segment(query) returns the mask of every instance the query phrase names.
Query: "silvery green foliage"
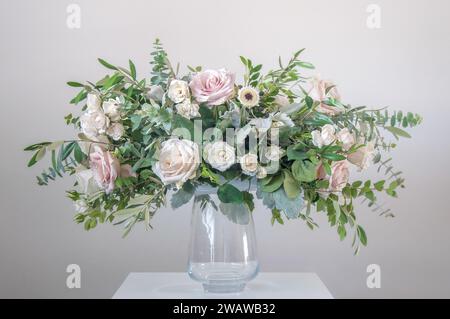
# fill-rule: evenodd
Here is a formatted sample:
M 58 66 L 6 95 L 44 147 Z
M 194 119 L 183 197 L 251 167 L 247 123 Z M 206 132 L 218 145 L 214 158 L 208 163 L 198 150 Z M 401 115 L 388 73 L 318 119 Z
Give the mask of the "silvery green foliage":
M 260 183 L 258 183 L 257 197 L 263 200 L 263 204 L 270 209 L 277 209 L 285 214 L 287 218 L 292 219 L 298 218 L 302 209 L 303 209 L 304 203 L 302 194 L 299 194 L 295 199 L 291 199 L 287 197 L 286 193 L 283 187 L 281 187 L 277 190 L 271 193 L 263 192 L 260 187 Z

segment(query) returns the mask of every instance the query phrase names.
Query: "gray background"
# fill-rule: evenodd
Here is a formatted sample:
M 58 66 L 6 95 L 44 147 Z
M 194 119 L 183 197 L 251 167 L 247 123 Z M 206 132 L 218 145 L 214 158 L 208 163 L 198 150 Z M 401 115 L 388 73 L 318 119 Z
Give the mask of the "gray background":
M 26 145 L 40 140 L 70 138 L 74 132 L 64 124 L 63 115 L 78 110 L 67 103 L 76 91 L 64 85 L 67 80 L 98 80 L 106 71 L 95 60 L 100 56 L 113 63 L 126 65 L 129 57 L 136 62 L 139 77 L 148 76 L 150 68 L 148 64 L 152 41 L 158 36 L 162 39 L 173 61 L 216 68 L 224 66 L 238 73 L 243 72 L 237 55 L 247 55 L 269 68 L 276 65 L 278 54 L 287 57 L 298 48 L 307 47 L 305 58 L 314 63 L 321 75 L 337 82 L 345 101 L 354 105 L 385 106 L 422 113 L 425 120 L 423 125 L 413 131 L 414 140 L 402 140 L 394 154 L 396 167 L 401 168 L 407 178 L 407 189 L 402 191 L 399 198 L 388 203 L 397 215 L 394 219 L 381 218 L 362 205 L 358 217 L 369 235 L 369 246 L 354 258 L 349 240 L 339 242 L 336 231 L 328 227 L 323 216 L 316 217 L 323 227 L 313 232 L 300 221 L 292 221 L 283 226 L 271 227 L 269 214 L 259 206 L 255 215 L 262 271 L 312 271 L 318 273 L 335 297 L 450 297 L 450 216 L 448 194 L 450 142 L 448 133 L 450 110 L 448 99 L 450 72 L 450 3 L 444 0 L 348 1 L 241 1 L 76 1 L 81 7 L 81 29 L 70 30 L 66 25 L 68 1 L 2 1 L 0 5 L 1 81 L 0 264 L 0 297 L 64 297 L 111 297 L 129 271 L 184 271 L 186 262 L 189 231 L 190 207 L 176 211 L 163 208 L 153 220 L 154 230 L 146 232 L 141 224 L 126 240 L 121 240 L 121 229 L 107 225 L 88 232 L 72 222 L 73 208 L 64 191 L 72 184 L 71 177 L 43 188 L 34 184 L 34 175 L 40 172 L 42 165 L 30 170 L 25 168 L 29 155 L 20 150 Z M 82 289 L 66 289 L 66 266 L 72 263 L 80 264 L 82 271 Z M 378 3 L 382 9 L 381 29 L 373 30 L 366 27 L 366 8 L 369 3 Z M 366 284 L 366 266 L 373 263 L 380 264 L 382 272 L 381 289 L 367 289 Z

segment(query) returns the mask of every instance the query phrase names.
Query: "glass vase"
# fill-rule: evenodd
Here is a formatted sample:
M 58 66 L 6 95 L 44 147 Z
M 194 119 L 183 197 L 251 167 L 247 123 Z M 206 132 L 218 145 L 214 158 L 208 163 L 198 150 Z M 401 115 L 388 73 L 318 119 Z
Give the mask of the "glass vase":
M 256 277 L 259 269 L 257 257 L 255 232 L 252 214 L 246 209 L 242 209 L 243 205 L 221 203 L 216 194 L 216 190 L 206 188 L 195 193 L 192 211 L 191 232 L 188 271 L 191 278 L 202 283 L 205 292 L 216 293 L 234 293 L 242 291 L 245 287 L 246 283 Z

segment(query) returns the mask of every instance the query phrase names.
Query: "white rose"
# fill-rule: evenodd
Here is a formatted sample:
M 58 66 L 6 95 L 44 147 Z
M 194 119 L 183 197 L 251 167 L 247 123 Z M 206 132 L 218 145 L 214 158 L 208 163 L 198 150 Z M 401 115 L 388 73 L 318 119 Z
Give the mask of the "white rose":
M 80 126 L 83 133 L 89 138 L 98 136 L 105 133 L 108 126 L 110 122 L 108 117 L 101 111 L 95 111 L 93 112 L 87 112 L 83 114 L 80 118 Z
M 312 137 L 312 141 L 314 145 L 320 148 L 320 147 L 332 144 L 336 139 L 335 133 L 335 129 L 331 124 L 327 124 L 322 127 L 320 131 L 319 130 L 315 130 L 311 132 Z
M 178 104 L 176 104 L 176 109 L 178 113 L 179 114 L 184 117 L 190 119 L 195 117 L 199 117 L 201 116 L 199 112 L 199 105 L 188 100 L 186 100 Z
M 168 96 L 173 102 L 178 103 L 179 103 L 190 97 L 189 88 L 188 83 L 184 81 L 180 80 L 172 80 L 169 86 L 168 92 Z
M 164 91 L 161 86 L 156 85 L 152 85 L 151 87 L 150 85 L 150 89 L 147 93 L 147 97 L 155 101 L 159 101 L 158 102 L 162 101 L 162 99 L 164 95 Z
M 244 174 L 252 176 L 255 175 L 258 169 L 258 160 L 257 155 L 252 153 L 248 153 L 240 158 L 240 163 L 242 170 Z
M 80 192 L 87 195 L 91 195 L 100 190 L 100 189 L 97 183 L 94 178 L 92 170 L 85 167 L 81 165 L 79 165 L 76 169 L 76 171 L 75 176 L 77 181 L 77 185 L 76 189 Z
M 200 158 L 199 149 L 197 144 L 188 140 L 181 140 L 178 138 L 172 138 L 162 143 L 162 147 L 159 156 L 159 161 L 153 166 L 153 170 L 165 185 L 176 183 L 177 187 L 181 187 L 183 183 L 190 179 L 195 177 L 197 169 L 200 163 Z
M 375 151 L 375 145 L 373 141 L 371 141 L 366 143 L 366 145 L 360 148 L 355 152 L 348 155 L 347 159 L 353 164 L 357 166 L 360 170 L 365 169 L 367 169 L 370 165 L 370 164 L 373 159 Z
M 235 153 L 235 149 L 227 143 L 223 141 L 216 142 L 207 144 L 204 148 L 204 159 L 214 168 L 222 172 L 226 170 L 235 163 L 236 159 Z
M 113 140 L 117 141 L 123 136 L 124 132 L 124 128 L 122 124 L 120 123 L 113 123 L 113 124 L 109 126 L 106 132 L 108 136 L 110 136 Z
M 81 199 L 74 202 L 75 211 L 78 213 L 84 213 L 88 210 L 88 206 L 85 200 L 84 200 Z
M 110 99 L 107 101 L 103 102 L 102 106 L 104 111 L 105 115 L 107 115 L 111 121 L 118 121 L 120 118 L 120 110 L 121 106 L 119 100 Z
M 283 151 L 278 145 L 272 145 L 268 147 L 265 153 L 265 157 L 270 161 L 277 161 L 282 157 L 284 152 Z
M 259 179 L 262 179 L 266 177 L 267 175 L 267 170 L 266 168 L 262 166 L 258 166 L 256 177 Z
M 348 128 L 343 128 L 338 132 L 336 136 L 339 142 L 341 142 L 344 150 L 349 150 L 355 143 L 355 139 L 354 134 L 351 133 Z
M 97 94 L 91 93 L 90 92 L 87 96 L 87 111 L 89 112 L 93 112 L 100 111 L 101 109 L 101 104 L 102 102 L 100 98 Z

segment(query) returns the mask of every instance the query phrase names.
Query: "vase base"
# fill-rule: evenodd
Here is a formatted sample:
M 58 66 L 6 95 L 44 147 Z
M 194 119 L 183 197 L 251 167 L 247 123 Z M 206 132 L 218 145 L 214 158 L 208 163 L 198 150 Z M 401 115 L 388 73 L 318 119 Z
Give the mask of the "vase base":
M 243 291 L 245 287 L 246 283 L 217 283 L 211 282 L 213 283 L 205 283 L 203 284 L 203 288 L 206 293 L 238 293 Z

